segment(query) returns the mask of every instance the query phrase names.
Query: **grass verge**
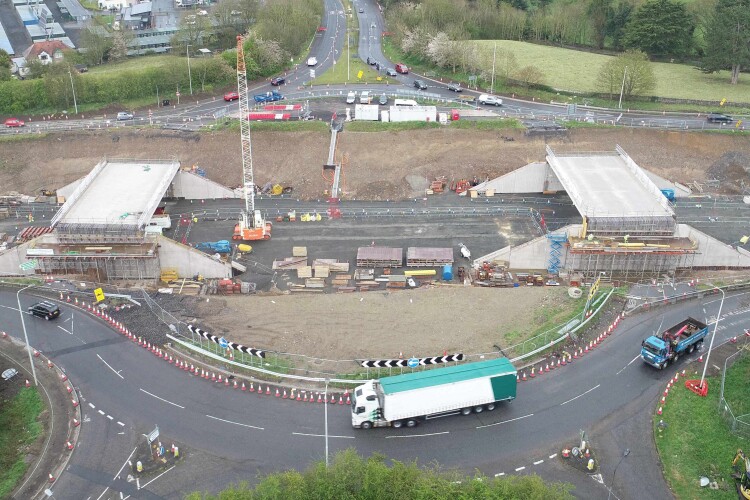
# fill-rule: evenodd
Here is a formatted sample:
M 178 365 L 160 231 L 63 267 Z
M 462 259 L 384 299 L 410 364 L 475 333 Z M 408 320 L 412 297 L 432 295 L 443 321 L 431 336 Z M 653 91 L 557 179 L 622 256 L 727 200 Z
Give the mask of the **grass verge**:
M 656 444 L 662 461 L 666 479 L 677 498 L 692 499 L 696 498 L 733 500 L 737 498 L 732 473 L 731 462 L 738 448 L 747 449 L 747 440 L 731 434 L 727 424 L 720 416 L 718 409 L 721 377 L 708 377 L 709 392 L 706 398 L 697 396 L 684 387 L 684 379 L 671 391 L 661 416 L 655 415 L 653 421 Z M 750 356 L 745 356 L 728 370 L 726 382 L 727 401 L 739 410 L 743 404 L 745 413 L 750 400 L 750 387 L 747 382 L 750 371 Z M 698 481 L 702 475 L 718 483 L 720 489 L 714 490 L 699 487 Z M 660 432 L 657 426 L 660 419 L 667 423 L 667 428 Z
M 264 122 L 260 121 L 251 123 L 251 131 L 301 132 L 302 131 L 319 132 L 328 132 L 330 131 L 328 122 L 317 120 L 304 121 L 298 120 L 290 121 L 272 121 Z M 230 120 L 221 121 L 214 125 L 203 128 L 202 131 L 234 131 L 239 132 L 240 128 L 240 122 L 234 118 Z
M 353 121 L 345 124 L 345 130 L 352 132 L 396 132 L 410 130 L 415 130 L 439 128 L 440 124 L 433 122 L 391 122 L 369 121 Z
M 40 396 L 35 388 L 24 388 L 10 401 L 4 401 L 0 413 L 0 498 L 9 498 L 11 493 L 19 481 L 23 478 L 28 466 L 25 461 L 26 447 L 35 441 L 42 433 L 42 424 L 37 420 L 44 407 Z
M 494 130 L 517 129 L 524 129 L 524 128 L 520 121 L 515 119 L 502 119 L 484 120 L 469 120 L 461 119 L 457 121 L 449 122 L 449 127 L 459 129 L 484 130 Z

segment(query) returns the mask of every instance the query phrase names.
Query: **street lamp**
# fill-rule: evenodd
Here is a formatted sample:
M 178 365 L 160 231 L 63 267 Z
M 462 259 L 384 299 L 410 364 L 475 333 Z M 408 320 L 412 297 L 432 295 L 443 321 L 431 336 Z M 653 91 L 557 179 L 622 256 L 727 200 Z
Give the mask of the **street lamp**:
M 624 450 L 623 454 L 621 458 L 615 468 L 613 473 L 613 477 L 612 482 L 610 485 L 608 495 L 608 500 L 610 500 L 612 492 L 612 488 L 614 483 L 617 469 L 624 459 L 626 457 L 630 454 L 630 452 L 629 448 L 625 450 Z
M 722 297 L 719 308 L 710 343 L 704 366 L 700 382 L 698 387 L 702 392 L 704 389 L 705 377 L 708 364 L 718 325 L 721 318 L 721 313 L 723 305 L 725 298 L 725 294 L 724 290 L 718 287 L 714 286 L 714 289 L 719 291 L 722 293 Z
M 75 92 L 71 69 L 69 67 L 69 76 L 70 78 L 73 95 L 75 111 L 76 114 L 78 114 L 77 102 Z
M 189 78 L 190 90 L 190 94 L 193 95 L 192 81 L 191 74 L 190 62 L 189 51 L 190 44 L 186 44 L 186 51 L 188 68 Z
M 35 285 L 32 284 L 24 287 L 18 290 L 17 295 L 17 303 L 19 312 L 21 319 L 22 328 L 24 335 L 27 350 L 31 367 L 33 377 L 35 385 L 38 385 L 37 377 L 33 360 L 32 353 L 28 338 L 27 331 L 25 325 L 24 315 L 23 311 L 21 307 L 20 298 L 20 293 L 25 290 Z
M 324 432 L 325 436 L 325 458 L 326 468 L 330 467 L 329 466 L 329 451 L 328 428 L 328 402 L 327 393 L 328 385 L 331 379 L 325 378 L 324 403 L 324 416 L 325 424 L 324 422 L 325 430 Z
M 618 106 L 619 109 L 623 109 L 621 104 L 624 91 L 624 87 L 626 79 L 627 69 L 627 65 L 624 69 L 623 79 L 621 89 Z

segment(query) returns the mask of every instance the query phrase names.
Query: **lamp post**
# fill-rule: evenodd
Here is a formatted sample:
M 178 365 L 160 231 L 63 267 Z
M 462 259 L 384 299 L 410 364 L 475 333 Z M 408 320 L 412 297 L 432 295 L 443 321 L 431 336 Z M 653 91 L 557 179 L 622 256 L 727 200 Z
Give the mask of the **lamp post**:
M 189 51 L 190 44 L 186 44 L 186 50 L 188 69 L 189 76 L 190 94 L 193 95 L 192 81 L 191 74 L 190 62 Z
M 620 96 L 619 99 L 618 108 L 620 109 L 622 108 L 621 104 L 624 91 L 624 87 L 626 78 L 627 70 L 627 65 L 624 69 L 623 79 L 622 83 Z
M 28 285 L 18 290 L 17 295 L 17 303 L 20 316 L 21 320 L 22 328 L 24 336 L 30 364 L 35 385 L 38 385 L 38 383 L 34 364 L 30 345 L 29 344 L 28 336 L 25 324 L 24 315 L 23 311 L 21 307 L 20 298 L 20 293 L 25 290 L 33 286 L 33 285 Z
M 722 294 L 722 298 L 720 304 L 713 331 L 709 346 L 708 352 L 706 358 L 700 382 L 699 387 L 702 391 L 704 386 L 706 373 L 709 362 L 710 355 L 714 341 L 717 330 L 718 324 L 721 318 L 721 313 L 723 305 L 725 298 L 725 294 L 724 290 L 718 287 L 714 286 L 714 289 L 720 291 Z
M 328 385 L 331 379 L 325 378 L 324 403 L 324 418 L 325 422 L 324 424 L 325 428 L 324 432 L 325 436 L 325 459 L 326 469 L 329 465 L 329 451 L 328 428 L 328 402 L 327 393 Z
M 621 458 L 615 468 L 613 474 L 612 484 L 610 484 L 608 495 L 608 500 L 610 500 L 612 492 L 613 482 L 614 484 L 617 469 L 624 459 L 626 457 L 630 454 L 630 450 L 626 449 L 623 453 L 622 457 Z
M 494 94 L 494 86 L 495 72 L 496 52 L 496 43 L 495 41 L 493 48 L 493 59 L 492 66 L 491 87 L 491 93 Z
M 71 70 L 69 67 L 69 74 L 71 85 L 73 96 L 74 101 L 75 113 L 78 114 L 77 102 L 76 97 L 73 79 Z

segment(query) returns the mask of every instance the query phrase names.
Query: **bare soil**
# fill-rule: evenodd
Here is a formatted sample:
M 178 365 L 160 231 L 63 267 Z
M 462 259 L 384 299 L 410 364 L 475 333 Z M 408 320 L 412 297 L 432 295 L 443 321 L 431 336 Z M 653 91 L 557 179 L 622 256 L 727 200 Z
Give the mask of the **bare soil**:
M 496 177 L 533 161 L 543 160 L 545 143 L 559 151 L 611 151 L 619 143 L 640 166 L 671 180 L 683 183 L 720 178 L 724 192 L 739 192 L 750 166 L 750 141 L 744 136 L 631 129 L 574 129 L 562 134 L 526 136 L 521 132 L 502 131 L 503 135 L 515 137 L 513 142 L 502 141 L 498 131 L 460 130 L 445 128 L 402 132 L 363 133 L 346 131 L 340 135 L 338 155 L 348 154 L 349 160 L 344 173 L 344 189 L 348 197 L 360 199 L 392 199 L 414 196 L 419 177 L 429 180 L 442 174 L 451 178 Z M 206 169 L 209 178 L 229 186 L 239 185 L 241 177 L 240 147 L 237 133 L 228 131 L 193 133 L 130 129 L 113 132 L 89 132 L 49 135 L 44 137 L 0 142 L 0 194 L 15 191 L 33 195 L 41 189 L 59 188 L 85 175 L 104 157 L 152 159 L 175 156 L 184 166 L 199 165 Z M 330 136 L 317 132 L 279 133 L 263 131 L 254 133 L 253 140 L 255 176 L 260 186 L 270 181 L 292 186 L 300 198 L 319 198 L 328 187 L 321 174 L 322 165 L 326 161 Z

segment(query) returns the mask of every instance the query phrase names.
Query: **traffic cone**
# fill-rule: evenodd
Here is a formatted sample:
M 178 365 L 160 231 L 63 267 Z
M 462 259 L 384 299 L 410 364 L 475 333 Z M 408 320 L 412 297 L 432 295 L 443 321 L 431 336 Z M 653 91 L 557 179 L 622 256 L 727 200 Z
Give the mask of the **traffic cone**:
M 55 478 L 52 474 L 48 474 L 48 482 L 50 483 L 54 483 L 56 479 Z
M 76 420 L 78 419 L 73 418 L 73 427 L 78 427 L 80 425 L 80 421 Z
M 229 380 L 228 376 L 226 377 L 225 378 L 225 386 L 228 387 L 230 386 Z
M 216 376 L 214 372 L 211 372 L 211 380 L 212 382 L 216 382 Z
M 66 443 L 66 447 L 68 450 L 72 450 L 74 449 L 74 445 L 68 441 Z
M 536 367 L 532 366 L 530 377 L 533 378 L 535 378 L 535 368 Z
M 48 368 L 52 368 L 53 366 L 52 362 L 48 358 L 47 364 Z
M 297 401 L 302 401 L 302 391 L 297 391 L 296 400 Z
M 681 373 L 681 376 L 684 377 L 686 376 L 686 371 L 684 368 Z
M 288 397 L 287 391 L 285 388 L 283 391 L 282 399 L 287 399 Z
M 308 402 L 308 399 L 306 391 L 303 391 L 303 402 Z
M 315 401 L 315 397 L 311 390 L 309 401 L 310 403 L 314 403 Z M 318 395 L 319 398 L 319 393 L 317 393 Z
M 318 401 L 316 402 L 321 403 L 325 402 L 324 401 L 322 397 L 323 396 L 322 393 L 318 393 Z
M 335 404 L 336 400 L 335 402 L 335 395 L 333 394 L 331 394 L 331 398 L 329 402 L 331 404 Z
M 66 389 L 68 393 L 72 393 L 73 389 L 68 385 L 67 387 L 66 385 Z
M 280 397 L 280 393 L 278 388 L 276 388 L 275 395 L 275 397 L 278 397 L 276 398 Z
M 29 379 L 25 380 L 25 385 L 27 388 L 31 387 L 30 381 L 28 380 Z
M 669 392 L 669 389 L 667 388 L 666 387 L 663 393 L 664 396 L 667 396 Z
M 662 406 L 665 406 L 666 404 L 666 397 L 664 396 L 663 395 L 660 401 Z
M 217 383 L 220 384 L 222 383 L 222 377 L 220 373 L 218 376 L 218 378 Z
M 585 458 L 590 458 L 590 452 L 588 448 L 585 451 Z
M 350 397 L 347 389 L 345 392 L 346 399 L 346 403 L 347 405 L 351 405 Z
M 662 412 L 662 407 L 660 406 L 657 411 L 658 416 L 659 415 L 662 415 L 663 411 Z
M 249 392 L 255 392 L 254 386 L 253 382 L 250 382 L 250 385 Z
M 578 359 L 578 353 L 577 348 L 575 351 L 574 349 L 573 357 L 574 359 Z
M 72 403 L 72 405 L 74 408 L 79 406 L 79 404 L 75 399 L 71 399 Z
M 731 344 L 732 343 L 737 343 L 737 336 L 735 336 L 730 339 Z
M 238 388 L 238 385 L 236 379 L 233 384 L 233 388 L 236 389 Z
M 561 365 L 561 361 L 558 357 L 556 368 L 559 368 Z
M 338 404 L 341 405 L 345 404 L 343 402 L 343 396 L 341 395 L 340 394 Z
M 35 348 L 33 351 L 33 356 L 35 357 L 39 357 L 40 353 Z
M 260 383 L 257 391 L 258 396 L 259 395 L 263 395 L 263 391 L 262 386 Z
M 544 370 L 547 374 L 550 370 L 548 362 L 545 366 L 545 370 Z
M 2 338 L 5 339 L 7 338 L 7 333 L 4 331 L 2 331 L 1 334 Z
M 247 389 L 243 380 L 241 387 L 241 391 L 246 391 Z
M 521 379 L 522 381 L 526 381 L 527 379 L 526 372 L 524 372 L 526 371 L 522 372 L 522 375 Z
M 66 374 L 64 373 L 62 374 L 61 375 L 61 380 L 64 382 L 68 380 L 66 379 L 68 379 Z
M 562 360 L 560 362 L 561 366 L 566 366 L 567 364 L 566 357 L 567 356 L 563 355 Z
M 700 355 L 698 359 L 698 362 L 703 362 L 703 355 Z
M 589 351 L 589 346 L 587 346 L 589 345 L 585 346 L 584 351 L 584 353 L 588 353 Z
M 268 395 L 271 395 L 271 391 L 270 386 L 267 385 L 266 393 L 264 394 Z

